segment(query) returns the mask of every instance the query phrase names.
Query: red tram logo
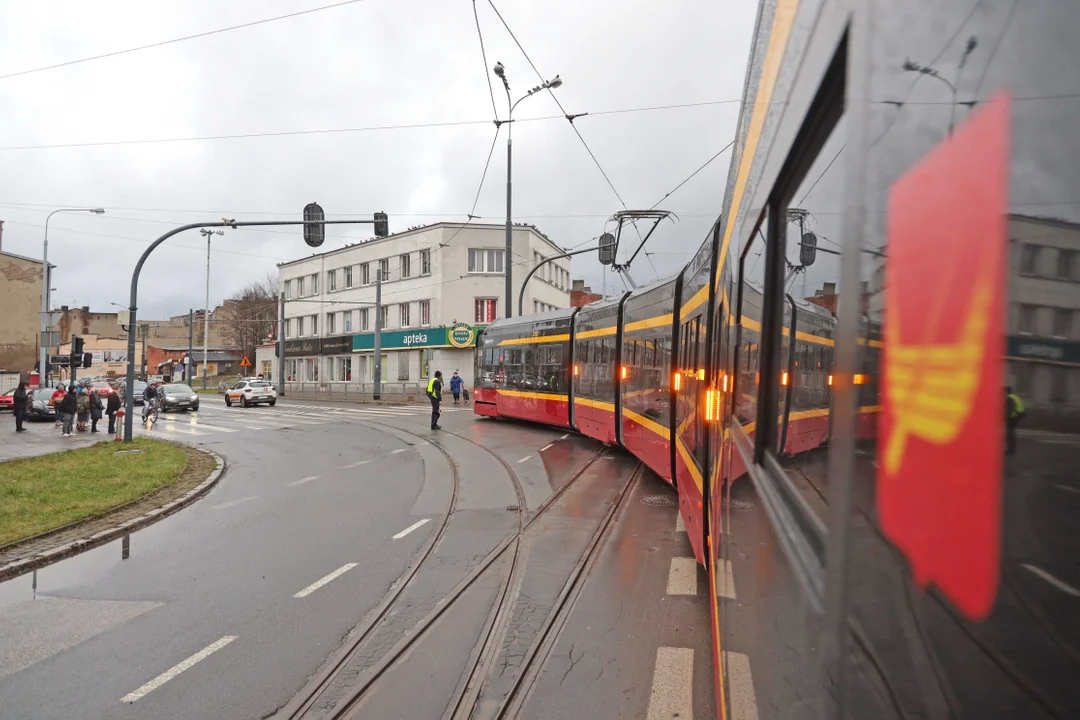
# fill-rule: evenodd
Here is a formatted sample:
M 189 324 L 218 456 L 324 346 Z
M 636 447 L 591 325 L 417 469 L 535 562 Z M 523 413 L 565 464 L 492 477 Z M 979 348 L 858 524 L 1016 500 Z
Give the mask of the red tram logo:
M 922 587 L 932 583 L 969 618 L 983 619 L 993 606 L 999 580 L 1004 396 L 1002 376 L 1005 254 L 1007 250 L 1007 193 L 1009 178 L 1009 98 L 1003 94 L 986 103 L 949 138 L 912 167 L 889 191 L 882 413 L 880 420 L 877 502 L 882 530 L 909 560 L 914 580 Z

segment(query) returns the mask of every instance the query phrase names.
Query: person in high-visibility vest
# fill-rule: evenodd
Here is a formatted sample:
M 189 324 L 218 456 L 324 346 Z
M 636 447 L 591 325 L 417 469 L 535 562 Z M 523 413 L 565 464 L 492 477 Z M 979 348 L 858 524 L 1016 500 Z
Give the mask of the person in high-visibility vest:
M 1006 387 L 1006 455 L 1014 455 L 1016 451 L 1016 428 L 1025 413 L 1025 409 L 1022 401 L 1020 397 L 1014 393 L 1012 387 Z
M 442 429 L 438 422 L 441 412 L 440 408 L 442 388 L 442 372 L 437 370 L 429 382 L 427 388 L 427 395 L 431 403 L 432 408 L 431 423 L 431 429 Z

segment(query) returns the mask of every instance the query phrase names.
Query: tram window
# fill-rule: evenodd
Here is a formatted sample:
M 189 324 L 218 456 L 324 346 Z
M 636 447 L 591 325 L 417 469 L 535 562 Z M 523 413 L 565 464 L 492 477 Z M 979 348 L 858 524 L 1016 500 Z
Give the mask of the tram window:
M 735 380 L 734 415 L 742 424 L 753 423 L 757 418 L 757 403 L 759 388 L 757 377 L 761 339 L 762 303 L 762 292 L 764 285 L 767 246 L 764 234 L 768 226 L 767 213 L 760 218 L 758 225 L 743 242 L 743 246 L 739 254 L 739 294 L 735 312 L 740 318 L 743 361 L 739 363 L 742 367 Z

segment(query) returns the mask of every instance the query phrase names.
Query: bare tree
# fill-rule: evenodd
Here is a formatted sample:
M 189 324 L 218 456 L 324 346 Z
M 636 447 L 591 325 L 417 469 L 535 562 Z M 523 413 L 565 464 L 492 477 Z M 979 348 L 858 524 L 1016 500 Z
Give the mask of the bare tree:
M 211 321 L 217 322 L 227 345 L 232 349 L 239 351 L 254 363 L 255 347 L 266 342 L 275 336 L 278 318 L 278 296 L 277 277 L 268 273 L 265 278 L 250 284 L 224 301 L 222 308 L 218 312 L 222 316 Z

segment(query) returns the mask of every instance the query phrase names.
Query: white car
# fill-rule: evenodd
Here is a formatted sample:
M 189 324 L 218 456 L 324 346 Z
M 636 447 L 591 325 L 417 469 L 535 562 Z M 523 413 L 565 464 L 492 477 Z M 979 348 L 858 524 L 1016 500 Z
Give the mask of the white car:
M 225 392 L 225 404 L 230 407 L 234 402 L 238 403 L 243 407 L 265 403 L 271 406 L 275 406 L 277 397 L 276 390 L 269 382 L 257 380 L 240 380 Z

